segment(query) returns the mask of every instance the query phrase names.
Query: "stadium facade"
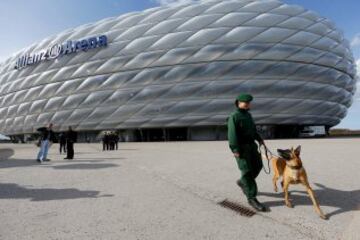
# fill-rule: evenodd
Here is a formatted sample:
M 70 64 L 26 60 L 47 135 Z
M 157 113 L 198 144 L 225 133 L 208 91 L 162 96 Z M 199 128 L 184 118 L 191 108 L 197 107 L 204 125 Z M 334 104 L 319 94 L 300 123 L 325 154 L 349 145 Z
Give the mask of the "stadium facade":
M 57 131 L 65 131 L 69 125 L 81 132 L 94 134 L 104 130 L 121 130 L 126 140 L 173 140 L 224 139 L 226 135 L 226 119 L 234 107 L 234 99 L 241 92 L 251 93 L 255 97 L 252 112 L 259 129 L 266 135 L 273 137 L 296 136 L 305 126 L 322 126 L 327 129 L 338 124 L 346 115 L 356 89 L 356 70 L 348 42 L 331 21 L 299 6 L 288 5 L 279 1 L 230 0 L 201 2 L 184 5 L 160 7 L 114 17 L 68 30 L 46 39 L 18 52 L 0 65 L 0 132 L 9 135 L 30 134 L 50 122 L 54 123 Z

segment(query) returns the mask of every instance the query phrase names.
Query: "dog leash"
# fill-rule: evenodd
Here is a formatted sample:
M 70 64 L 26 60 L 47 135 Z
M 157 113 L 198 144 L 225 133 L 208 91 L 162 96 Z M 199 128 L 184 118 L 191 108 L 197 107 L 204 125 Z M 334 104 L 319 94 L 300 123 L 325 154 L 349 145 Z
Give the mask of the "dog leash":
M 270 164 L 270 158 L 271 158 L 276 155 L 271 152 L 265 144 L 261 144 L 260 146 L 259 144 L 259 151 L 261 155 L 261 159 L 262 157 L 261 145 L 262 146 L 263 146 L 266 159 L 267 159 L 268 165 L 268 170 L 267 172 L 265 166 L 263 166 L 264 172 L 269 175 L 271 173 Z M 270 155 L 272 157 L 269 157 L 269 153 Z

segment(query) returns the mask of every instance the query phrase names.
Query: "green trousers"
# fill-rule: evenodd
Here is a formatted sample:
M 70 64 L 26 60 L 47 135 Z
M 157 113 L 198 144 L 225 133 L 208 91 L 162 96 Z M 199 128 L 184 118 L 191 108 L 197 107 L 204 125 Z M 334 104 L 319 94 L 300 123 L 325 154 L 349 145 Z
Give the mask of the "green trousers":
M 240 157 L 236 159 L 239 168 L 241 172 L 241 176 L 240 181 L 244 187 L 244 192 L 247 198 L 250 199 L 256 198 L 258 190 L 257 189 L 257 185 L 255 179 L 259 174 L 263 166 L 261 156 L 258 151 L 258 147 L 256 143 L 248 144 L 241 145 L 240 150 Z

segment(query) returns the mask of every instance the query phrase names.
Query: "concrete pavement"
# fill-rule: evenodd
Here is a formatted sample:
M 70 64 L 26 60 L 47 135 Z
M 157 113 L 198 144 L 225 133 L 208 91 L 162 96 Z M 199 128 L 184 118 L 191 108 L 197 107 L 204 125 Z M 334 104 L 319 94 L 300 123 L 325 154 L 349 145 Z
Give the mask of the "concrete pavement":
M 283 193 L 273 193 L 271 177 L 262 172 L 258 179 L 260 193 L 259 200 L 265 203 L 272 211 L 267 213 L 259 213 L 250 218 L 241 216 L 230 210 L 218 206 L 217 202 L 227 199 L 247 205 L 246 200 L 235 183 L 240 176 L 235 161 L 228 149 L 227 142 L 181 142 L 159 143 L 121 143 L 119 151 L 103 152 L 99 144 L 75 144 L 75 161 L 63 160 L 64 155 L 58 155 L 58 143 L 52 146 L 49 156 L 53 161 L 39 165 L 34 159 L 38 149 L 33 145 L 24 145 L 0 144 L 0 239 L 157 239 L 330 239 L 359 239 L 360 231 L 360 186 L 359 182 L 360 158 L 360 139 L 313 139 L 303 140 L 267 140 L 267 145 L 272 149 L 302 145 L 302 159 L 312 185 L 323 210 L 330 219 L 326 222 L 317 216 L 305 191 L 301 186 L 291 186 L 294 208 L 290 209 L 284 206 Z

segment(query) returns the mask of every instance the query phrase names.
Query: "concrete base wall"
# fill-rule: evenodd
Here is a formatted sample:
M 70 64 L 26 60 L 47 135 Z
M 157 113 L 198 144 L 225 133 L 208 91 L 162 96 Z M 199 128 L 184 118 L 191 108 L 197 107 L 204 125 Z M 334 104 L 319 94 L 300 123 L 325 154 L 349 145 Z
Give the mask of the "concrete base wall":
M 209 126 L 207 127 L 190 127 L 147 129 L 108 130 L 104 131 L 88 131 L 78 132 L 78 142 L 101 142 L 105 132 L 116 132 L 119 136 L 120 142 L 153 142 L 176 141 L 210 141 L 227 140 L 227 126 Z M 300 125 L 261 125 L 256 127 L 261 136 L 265 139 L 292 138 L 298 138 L 300 131 L 305 127 Z M 22 135 L 12 136 L 13 142 L 30 142 L 38 139 L 39 135 L 33 134 Z

